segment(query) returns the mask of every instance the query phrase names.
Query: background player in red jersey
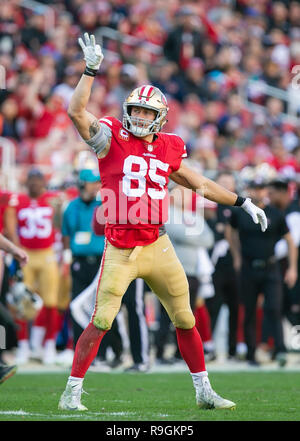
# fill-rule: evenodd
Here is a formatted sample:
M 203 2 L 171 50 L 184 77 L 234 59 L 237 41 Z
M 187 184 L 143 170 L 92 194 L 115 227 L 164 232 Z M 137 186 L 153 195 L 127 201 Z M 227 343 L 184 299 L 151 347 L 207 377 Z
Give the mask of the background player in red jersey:
M 46 364 L 54 363 L 56 354 L 55 348 L 58 319 L 57 306 L 58 297 L 59 277 L 58 267 L 53 246 L 55 238 L 54 231 L 54 210 L 50 200 L 55 196 L 50 192 L 46 192 L 44 175 L 38 170 L 34 169 L 29 172 L 26 184 L 29 194 L 12 194 L 5 215 L 7 232 L 10 239 L 25 250 L 29 257 L 28 264 L 23 267 L 25 285 L 32 291 L 40 295 L 44 303 L 32 326 L 30 339 L 31 343 L 32 354 L 30 354 L 28 324 L 25 320 L 18 320 L 19 327 L 17 360 L 17 364 L 25 364 L 31 355 L 35 358 L 40 358 Z
M 96 45 L 94 36 L 86 33 L 83 40 L 79 39 L 86 62 L 86 69 L 75 90 L 68 109 L 69 114 L 80 134 L 97 155 L 102 184 L 102 199 L 107 208 L 105 234 L 107 241 L 102 261 L 95 308 L 90 323 L 81 335 L 76 346 L 71 373 L 58 407 L 65 410 L 87 410 L 81 403 L 82 384 L 85 374 L 96 355 L 102 338 L 109 329 L 120 307 L 122 297 L 131 281 L 138 277 L 142 277 L 160 299 L 175 327 L 179 349 L 190 370 L 196 392 L 196 402 L 200 408 L 232 409 L 236 404 L 221 397 L 213 391 L 207 375 L 201 338 L 195 326 L 195 320 L 190 305 L 187 278 L 163 226 L 167 219 L 167 186 L 169 177 L 179 184 L 194 191 L 200 190 L 204 197 L 221 204 L 241 206 L 265 232 L 267 222 L 264 212 L 247 199 L 242 198 L 186 167 L 181 160 L 187 155 L 182 139 L 174 134 L 161 133 L 168 111 L 166 99 L 160 90 L 149 85 L 135 89 L 124 103 L 123 124 L 114 118 L 106 117 L 99 120 L 86 110 L 94 79 L 103 59 L 103 55 L 100 46 Z
M 25 251 L 15 245 L 0 233 L 0 250 L 10 254 L 19 262 L 22 267 L 28 262 L 28 256 Z M 16 365 L 7 365 L 2 362 L 1 353 L 0 349 L 0 384 L 1 384 L 13 375 L 14 375 L 17 369 Z M 2 325 L 1 320 L 0 316 L 0 325 Z

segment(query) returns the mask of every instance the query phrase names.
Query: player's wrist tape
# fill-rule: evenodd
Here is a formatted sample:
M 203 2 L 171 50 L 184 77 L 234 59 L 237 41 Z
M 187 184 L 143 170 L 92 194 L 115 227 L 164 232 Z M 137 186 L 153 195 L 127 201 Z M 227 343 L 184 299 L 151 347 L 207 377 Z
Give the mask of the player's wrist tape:
M 96 76 L 98 71 L 97 69 L 93 69 L 87 66 L 86 67 L 84 73 L 85 75 L 89 76 L 94 77 Z
M 63 258 L 63 263 L 66 264 L 71 264 L 72 262 L 72 253 L 70 249 L 64 249 L 63 251 L 62 260 Z
M 238 196 L 234 204 L 234 206 L 242 206 L 246 199 L 246 198 L 239 196 Z

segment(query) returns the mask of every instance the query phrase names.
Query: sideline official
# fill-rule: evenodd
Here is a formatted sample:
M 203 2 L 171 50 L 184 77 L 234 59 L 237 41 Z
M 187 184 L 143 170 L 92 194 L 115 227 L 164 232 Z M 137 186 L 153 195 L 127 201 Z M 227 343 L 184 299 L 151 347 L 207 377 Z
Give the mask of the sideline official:
M 93 214 L 95 210 L 101 203 L 97 196 L 100 189 L 100 178 L 99 173 L 89 169 L 82 169 L 79 174 L 79 180 L 78 184 L 79 190 L 79 196 L 71 201 L 63 213 L 62 229 L 63 243 L 64 248 L 63 259 L 66 273 L 70 268 L 72 283 L 72 300 L 91 284 L 98 271 L 104 248 L 104 236 L 98 236 L 93 232 L 92 224 Z M 72 319 L 74 347 L 83 330 L 77 322 Z
M 268 230 L 262 234 L 260 227 L 246 218 L 243 211 L 233 210 L 229 226 L 227 226 L 227 235 L 236 267 L 241 266 L 240 276 L 242 300 L 245 308 L 244 331 L 247 348 L 247 360 L 254 365 L 258 363 L 255 358 L 256 342 L 256 329 L 255 325 L 257 298 L 261 292 L 264 296 L 264 324 L 274 339 L 274 357 L 282 364 L 280 360 L 284 360 L 286 351 L 283 338 L 282 317 L 282 280 L 279 265 L 276 258 L 274 249 L 277 241 L 283 237 L 287 242 L 289 265 L 285 276 L 286 280 L 295 278 L 294 274 L 297 269 L 297 252 L 283 214 L 278 209 L 267 202 L 267 196 L 268 192 L 266 183 L 251 181 L 247 190 L 248 195 L 254 203 L 265 211 L 268 221 Z

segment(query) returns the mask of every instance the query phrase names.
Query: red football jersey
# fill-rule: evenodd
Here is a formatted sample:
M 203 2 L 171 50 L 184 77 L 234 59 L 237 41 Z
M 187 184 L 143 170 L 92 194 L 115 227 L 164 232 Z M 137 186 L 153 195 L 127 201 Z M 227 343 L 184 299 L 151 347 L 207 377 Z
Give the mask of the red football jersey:
M 53 225 L 54 209 L 49 202 L 55 195 L 50 192 L 46 192 L 37 198 L 31 198 L 25 194 L 20 194 L 12 193 L 8 204 L 16 209 L 18 228 L 18 232 L 21 245 L 29 249 L 45 249 L 50 247 L 53 245 L 55 237 L 55 233 Z
M 180 167 L 182 159 L 187 156 L 184 141 L 177 135 L 165 133 L 157 133 L 151 144 L 135 136 L 123 128 L 122 123 L 114 117 L 104 117 L 98 121 L 105 124 L 112 130 L 111 148 L 105 158 L 99 159 L 99 170 L 102 184 L 101 193 L 106 223 L 105 234 L 110 243 L 121 248 L 131 248 L 138 245 L 146 245 L 155 241 L 159 234 L 159 229 L 168 219 L 168 176 Z

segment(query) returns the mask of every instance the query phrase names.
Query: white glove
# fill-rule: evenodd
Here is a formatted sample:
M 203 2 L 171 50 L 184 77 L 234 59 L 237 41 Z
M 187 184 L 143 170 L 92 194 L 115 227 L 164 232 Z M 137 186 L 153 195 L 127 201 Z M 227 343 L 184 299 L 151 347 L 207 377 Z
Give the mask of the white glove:
M 264 211 L 263 210 L 252 203 L 250 198 L 247 198 L 241 206 L 244 210 L 246 212 L 251 216 L 255 224 L 256 224 L 260 223 L 262 232 L 263 232 L 267 229 L 268 225 L 267 219 Z
M 100 45 L 96 44 L 95 37 L 94 35 L 89 36 L 89 35 L 90 34 L 86 33 L 84 34 L 85 44 L 81 38 L 78 39 L 78 42 L 82 49 L 84 54 L 84 58 L 86 62 L 86 66 L 91 69 L 96 70 L 98 70 L 104 57 Z

